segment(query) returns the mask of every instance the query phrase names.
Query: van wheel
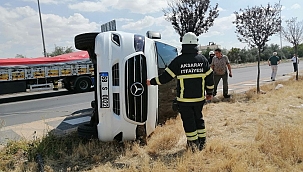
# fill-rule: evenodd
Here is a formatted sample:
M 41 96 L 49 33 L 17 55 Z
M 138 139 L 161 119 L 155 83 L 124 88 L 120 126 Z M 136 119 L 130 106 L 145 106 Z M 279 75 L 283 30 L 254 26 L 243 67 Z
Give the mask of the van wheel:
M 86 92 L 90 90 L 91 88 L 92 82 L 90 78 L 91 77 L 83 76 L 81 77 L 80 77 L 76 79 L 74 87 L 77 92 Z
M 95 45 L 95 40 L 96 36 L 101 32 L 93 32 L 91 33 L 86 33 L 80 34 L 76 36 L 75 37 L 74 41 L 75 43 L 75 47 L 80 50 L 85 50 L 94 49 Z
M 97 63 L 95 51 L 95 39 L 99 32 L 93 32 L 91 33 L 86 33 L 75 36 L 74 42 L 75 44 L 76 49 L 83 50 L 87 51 L 89 55 L 91 61 L 95 64 Z
M 82 124 L 78 126 L 77 131 L 79 137 L 85 139 L 94 139 L 98 138 L 97 130 L 97 126 L 96 125 L 92 125 L 88 123 L 84 123 L 86 124 Z
M 91 100 L 91 106 L 94 110 L 96 106 L 95 101 L 94 99 L 92 102 Z

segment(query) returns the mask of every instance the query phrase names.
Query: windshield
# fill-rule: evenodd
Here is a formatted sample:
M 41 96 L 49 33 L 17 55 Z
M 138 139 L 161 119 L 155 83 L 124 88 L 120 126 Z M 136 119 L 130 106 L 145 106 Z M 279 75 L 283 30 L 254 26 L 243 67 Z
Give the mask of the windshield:
M 176 57 L 177 57 L 178 53 L 177 48 L 167 44 L 155 41 L 157 52 L 158 69 L 163 69 L 167 67 L 172 60 Z

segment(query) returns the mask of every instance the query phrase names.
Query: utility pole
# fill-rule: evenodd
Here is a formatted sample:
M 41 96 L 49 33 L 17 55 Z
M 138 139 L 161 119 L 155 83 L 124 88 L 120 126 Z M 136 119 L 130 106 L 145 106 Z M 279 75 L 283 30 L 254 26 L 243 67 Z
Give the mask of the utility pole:
M 280 24 L 280 47 L 281 45 L 280 49 L 282 50 L 282 22 L 281 15 L 282 7 L 280 3 L 281 0 L 279 0 L 280 12 L 280 19 L 281 23 Z
M 47 57 L 45 45 L 44 36 L 42 23 L 42 19 L 41 15 L 40 6 L 39 0 L 37 0 L 38 4 L 39 16 L 40 20 L 40 24 L 42 37 L 43 47 L 44 57 Z

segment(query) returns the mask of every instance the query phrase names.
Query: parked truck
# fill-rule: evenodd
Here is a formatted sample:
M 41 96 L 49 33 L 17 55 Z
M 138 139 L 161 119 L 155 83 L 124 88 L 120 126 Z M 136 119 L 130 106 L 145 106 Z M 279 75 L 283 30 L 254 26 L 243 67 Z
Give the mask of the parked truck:
M 87 52 L 77 52 L 63 55 L 57 57 L 43 58 L 38 58 L 10 59 L 0 59 L 0 94 L 7 94 L 11 93 L 24 92 L 29 89 L 31 90 L 58 89 L 58 81 L 61 81 L 63 87 L 70 91 L 81 92 L 89 91 L 91 89 L 93 81 L 94 71 L 93 63 L 89 60 Z M 82 56 L 78 58 L 73 57 L 74 54 L 81 54 Z
M 109 31 L 100 33 L 86 33 L 75 36 L 75 47 L 80 50 L 84 50 L 88 51 L 90 58 L 96 67 L 95 72 L 96 77 L 95 84 L 95 112 L 92 117 L 91 123 L 78 126 L 78 132 L 81 136 L 86 135 L 89 137 L 95 135 L 102 141 L 109 141 L 116 140 L 120 141 L 127 140 L 133 140 L 148 137 L 155 129 L 158 122 L 158 110 L 159 106 L 158 93 L 158 86 L 147 87 L 146 82 L 147 79 L 157 76 L 159 71 L 164 69 L 168 63 L 178 55 L 177 48 L 168 44 L 164 43 L 159 40 L 161 34 L 149 32 L 144 36 L 136 34 L 117 31 Z M 171 92 L 172 98 L 166 97 L 165 99 L 171 102 L 175 94 Z

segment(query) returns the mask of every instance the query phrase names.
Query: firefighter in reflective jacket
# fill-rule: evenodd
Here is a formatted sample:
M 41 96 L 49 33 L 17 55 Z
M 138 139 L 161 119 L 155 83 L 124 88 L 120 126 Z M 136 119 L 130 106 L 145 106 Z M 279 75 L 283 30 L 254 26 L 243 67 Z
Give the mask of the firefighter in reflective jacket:
M 212 92 L 214 87 L 213 80 L 213 71 L 209 66 L 208 61 L 203 55 L 199 55 L 197 50 L 198 40 L 197 36 L 193 32 L 188 32 L 183 36 L 182 41 L 182 54 L 178 56 L 174 59 L 160 76 L 147 80 L 147 85 L 159 85 L 164 84 L 170 81 L 176 77 L 177 79 L 177 99 L 178 109 L 181 115 L 181 118 L 183 122 L 183 125 L 187 139 L 187 146 L 193 148 L 198 147 L 200 151 L 203 149 L 206 139 L 206 133 L 202 110 L 205 100 L 211 100 L 212 96 Z

